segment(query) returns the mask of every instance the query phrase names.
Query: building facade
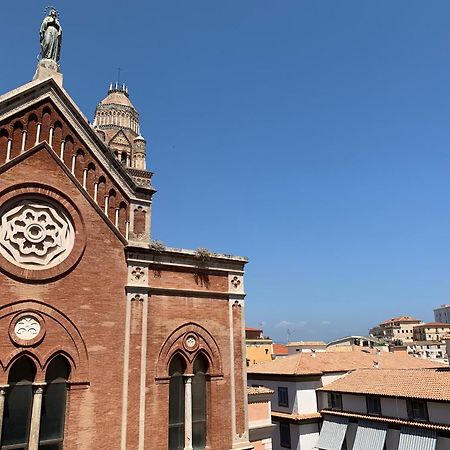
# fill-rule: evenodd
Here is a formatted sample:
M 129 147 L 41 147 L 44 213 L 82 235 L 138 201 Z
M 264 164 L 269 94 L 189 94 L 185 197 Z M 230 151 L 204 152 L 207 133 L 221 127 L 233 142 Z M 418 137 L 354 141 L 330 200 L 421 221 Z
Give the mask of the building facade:
M 433 310 L 434 312 L 434 317 L 436 322 L 446 323 L 450 323 L 450 305 L 446 304 L 444 304 L 439 307 Z
M 272 339 L 268 338 L 263 335 L 263 330 L 261 329 L 251 327 L 247 327 L 245 331 L 246 359 L 246 365 L 248 366 L 262 362 L 269 361 L 273 360 L 273 346 Z
M 387 343 L 392 343 L 397 342 L 401 344 L 405 344 L 413 340 L 413 327 L 422 324 L 422 321 L 408 316 L 401 316 L 392 318 L 381 323 L 377 326 L 369 330 L 370 335 Z
M 272 390 L 272 420 L 275 425 L 272 435 L 272 445 L 274 450 L 292 449 L 299 450 L 314 450 L 318 443 L 323 420 L 321 412 L 322 407 L 318 400 L 317 392 L 321 387 L 326 387 L 355 369 L 377 367 L 379 371 L 397 368 L 405 369 L 432 368 L 441 367 L 436 363 L 416 358 L 403 353 L 380 352 L 375 350 L 359 347 L 347 348 L 347 351 L 307 353 L 301 352 L 266 363 L 253 366 L 248 369 L 248 385 L 255 388 L 261 386 Z M 324 447 L 328 450 L 341 450 L 340 446 Z
M 450 450 L 450 370 L 413 369 L 407 370 L 390 369 L 386 370 L 374 369 L 359 369 L 318 390 L 318 399 L 319 407 L 324 419 L 317 445 L 317 449 L 378 450 Z
M 172 248 L 151 241 L 151 208 L 154 189 L 145 166 L 145 141 L 140 134 L 139 118 L 124 87 L 111 88 L 97 109 L 95 127 L 91 126 L 62 86 L 62 76 L 55 61 L 42 59 L 33 81 L 0 97 L 0 417 L 1 448 L 89 450 L 250 449 L 247 413 L 244 331 L 244 258 Z

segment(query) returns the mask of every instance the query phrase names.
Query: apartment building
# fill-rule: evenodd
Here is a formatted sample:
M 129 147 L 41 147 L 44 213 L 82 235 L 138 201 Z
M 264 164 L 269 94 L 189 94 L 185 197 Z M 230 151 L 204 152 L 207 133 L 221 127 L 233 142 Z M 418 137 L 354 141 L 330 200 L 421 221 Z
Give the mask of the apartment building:
M 382 340 L 388 343 L 396 341 L 400 342 L 403 344 L 413 340 L 413 327 L 424 322 L 409 316 L 400 316 L 392 318 L 381 323 L 377 326 L 369 330 L 369 334 L 374 337 Z
M 381 352 L 371 349 L 359 347 L 351 347 L 346 351 L 338 351 L 309 353 L 301 352 L 266 363 L 255 365 L 248 368 L 248 385 L 254 387 L 263 386 L 272 390 L 272 420 L 276 426 L 272 434 L 272 442 L 273 450 L 291 449 L 302 450 L 312 450 L 317 445 L 322 419 L 317 401 L 316 390 L 328 385 L 354 369 L 379 367 L 381 370 L 398 368 L 409 369 L 441 367 L 435 362 L 412 357 L 405 353 L 397 353 Z
M 260 362 L 271 361 L 273 352 L 272 339 L 265 337 L 263 333 L 263 329 L 255 328 L 251 327 L 247 327 L 245 331 L 246 359 L 247 366 L 260 363 Z
M 448 304 L 444 304 L 439 307 L 433 310 L 434 312 L 434 317 L 436 322 L 450 323 L 450 305 Z
M 319 389 L 317 393 L 319 409 L 324 418 L 317 444 L 317 449 L 374 450 L 450 450 L 450 373 L 449 369 L 375 369 L 358 369 Z

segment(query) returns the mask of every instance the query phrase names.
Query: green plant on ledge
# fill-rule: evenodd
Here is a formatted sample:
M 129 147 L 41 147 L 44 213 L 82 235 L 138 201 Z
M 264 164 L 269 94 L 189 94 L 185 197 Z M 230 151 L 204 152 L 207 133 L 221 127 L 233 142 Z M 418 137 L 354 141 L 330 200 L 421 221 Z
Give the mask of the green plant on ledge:
M 202 247 L 199 248 L 195 250 L 195 258 L 201 261 L 201 262 L 205 262 L 210 259 L 213 254 L 207 249 Z
M 165 244 L 161 241 L 157 240 L 151 240 L 149 246 L 150 249 L 160 253 L 164 251 L 166 248 Z

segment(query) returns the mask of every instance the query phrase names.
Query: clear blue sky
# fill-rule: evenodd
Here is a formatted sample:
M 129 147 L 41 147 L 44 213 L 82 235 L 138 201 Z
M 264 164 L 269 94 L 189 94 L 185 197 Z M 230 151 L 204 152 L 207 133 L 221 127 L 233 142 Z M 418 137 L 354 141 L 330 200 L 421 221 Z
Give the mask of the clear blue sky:
M 286 339 L 286 329 L 292 329 L 292 339 L 328 339 L 352 333 L 366 333 L 369 327 L 394 315 L 409 314 L 429 321 L 434 307 L 450 300 L 450 4 L 449 0 L 325 0 L 127 1 L 56 1 L 64 30 L 62 61 L 66 89 L 89 118 L 120 65 L 134 102 L 140 112 L 142 131 L 149 143 L 149 163 L 158 192 L 154 202 L 153 237 L 171 246 L 190 248 L 206 247 L 213 251 L 249 256 L 246 277 L 248 325 L 263 323 L 266 333 L 278 340 Z M 3 45 L 0 81 L 1 93 L 16 87 L 33 77 L 38 51 L 38 30 L 46 2 L 28 0 L 26 7 L 4 6 L 1 34 Z

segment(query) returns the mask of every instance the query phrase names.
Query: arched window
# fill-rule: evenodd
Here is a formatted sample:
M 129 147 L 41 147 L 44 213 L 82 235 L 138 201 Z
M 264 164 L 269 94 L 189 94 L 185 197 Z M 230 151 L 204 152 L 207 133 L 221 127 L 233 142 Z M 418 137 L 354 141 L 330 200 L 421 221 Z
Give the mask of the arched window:
M 67 383 L 70 373 L 70 367 L 64 357 L 59 355 L 54 358 L 50 363 L 46 372 L 46 386 L 42 406 L 40 423 L 39 442 L 39 449 L 46 450 L 61 450 L 63 442 L 67 392 Z
M 185 418 L 185 395 L 183 375 L 185 371 L 186 367 L 185 363 L 181 356 L 177 355 L 171 361 L 169 369 L 170 380 L 169 389 L 169 450 L 173 450 L 184 449 L 185 439 L 185 428 L 184 424 Z
M 6 397 L 3 421 L 2 439 L 1 448 L 6 449 L 14 448 L 20 450 L 26 449 L 28 446 L 29 427 L 31 419 L 33 396 L 33 391 L 32 384 L 34 380 L 36 372 L 36 368 L 32 361 L 26 356 L 22 356 L 13 364 L 10 370 L 8 380 L 9 387 Z
M 204 450 L 206 445 L 207 423 L 207 400 L 206 375 L 208 371 L 208 362 L 206 357 L 200 352 L 189 370 L 190 373 L 186 373 L 187 369 L 184 359 L 179 355 L 175 355 L 170 364 L 169 369 L 170 380 L 169 391 L 169 450 L 177 450 L 187 448 L 192 448 L 196 450 Z
M 200 353 L 195 360 L 194 365 L 194 375 L 192 383 L 192 435 L 193 449 L 204 449 L 206 444 L 206 421 L 207 417 L 206 412 L 206 395 L 206 374 L 208 370 L 208 362 L 203 354 Z

